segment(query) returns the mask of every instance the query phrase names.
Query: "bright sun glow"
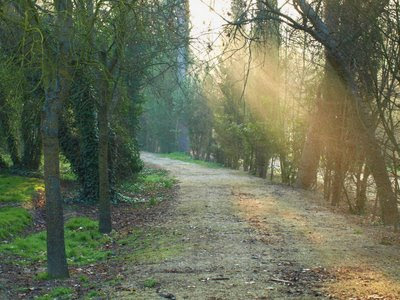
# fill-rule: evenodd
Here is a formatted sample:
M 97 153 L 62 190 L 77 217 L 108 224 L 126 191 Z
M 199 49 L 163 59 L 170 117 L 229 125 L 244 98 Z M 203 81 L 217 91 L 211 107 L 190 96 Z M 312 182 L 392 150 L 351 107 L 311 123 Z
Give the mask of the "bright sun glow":
M 191 19 L 191 36 L 195 41 L 192 45 L 192 49 L 195 55 L 204 60 L 208 54 L 207 50 L 210 45 L 217 46 L 219 42 L 218 37 L 223 29 L 223 25 L 227 23 L 223 18 L 227 18 L 227 14 L 230 10 L 230 0 L 189 0 Z
M 189 0 L 191 29 L 192 45 L 193 54 L 201 60 L 206 60 L 219 52 L 220 46 L 222 43 L 220 36 L 227 19 L 231 18 L 227 15 L 231 10 L 231 0 Z M 292 5 L 285 0 L 278 0 L 278 4 L 283 12 L 292 16 L 293 17 L 297 15 Z M 213 50 L 210 54 L 210 46 L 212 46 Z

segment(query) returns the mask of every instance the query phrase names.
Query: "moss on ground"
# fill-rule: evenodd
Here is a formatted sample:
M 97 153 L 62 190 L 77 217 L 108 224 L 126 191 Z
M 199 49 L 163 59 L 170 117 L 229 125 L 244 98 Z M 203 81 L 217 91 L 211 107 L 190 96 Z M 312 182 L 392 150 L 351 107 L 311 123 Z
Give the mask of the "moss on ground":
M 26 209 L 18 207 L 4 207 L 0 209 L 0 240 L 3 240 L 11 238 L 20 233 L 28 226 L 32 223 L 32 218 L 30 214 Z
M 0 203 L 13 203 L 11 202 L 22 203 L 29 202 L 32 198 L 36 192 L 44 190 L 44 183 L 42 179 L 25 177 L 19 176 L 11 176 L 3 174 L 0 174 Z
M 85 217 L 71 218 L 66 224 L 65 229 L 66 250 L 68 262 L 73 265 L 84 265 L 96 262 L 104 259 L 110 255 L 110 252 L 102 249 L 103 245 L 111 240 L 111 238 L 98 232 L 98 226 L 97 222 Z M 17 256 L 25 260 L 27 264 L 34 262 L 44 262 L 46 259 L 46 231 L 41 231 L 41 232 L 30 235 L 26 237 L 21 237 L 17 238 L 8 244 L 0 245 L 0 252 L 4 252 L 8 254 Z

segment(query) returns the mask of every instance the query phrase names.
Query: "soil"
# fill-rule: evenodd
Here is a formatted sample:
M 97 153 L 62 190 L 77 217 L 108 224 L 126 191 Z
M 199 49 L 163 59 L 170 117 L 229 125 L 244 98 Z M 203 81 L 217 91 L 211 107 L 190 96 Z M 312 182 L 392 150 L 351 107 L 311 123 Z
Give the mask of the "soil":
M 179 181 L 180 188 L 173 208 L 166 211 L 159 222 L 151 226 L 160 231 L 177 236 L 176 242 L 182 246 L 182 251 L 157 263 L 137 263 L 125 262 L 122 283 L 117 287 L 112 287 L 107 291 L 111 299 L 339 299 L 400 299 L 400 246 L 387 238 L 389 229 L 378 226 L 361 225 L 353 218 L 335 212 L 324 206 L 317 194 L 293 189 L 285 186 L 272 184 L 239 171 L 224 169 L 211 169 L 194 164 L 163 158 L 153 154 L 142 153 L 142 158 L 146 163 L 169 170 Z M 157 284 L 146 288 L 144 282 L 150 278 Z

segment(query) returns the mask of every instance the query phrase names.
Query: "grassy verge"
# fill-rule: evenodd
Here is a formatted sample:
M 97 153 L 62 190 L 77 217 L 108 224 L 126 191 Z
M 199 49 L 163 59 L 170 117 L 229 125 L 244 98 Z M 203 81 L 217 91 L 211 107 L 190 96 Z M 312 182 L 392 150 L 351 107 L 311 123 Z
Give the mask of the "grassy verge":
M 15 207 L 15 205 L 20 206 L 24 206 L 31 203 L 32 197 L 39 192 L 44 190 L 44 184 L 42 179 L 19 176 L 13 176 L 6 174 L 0 174 L 0 240 L 10 239 L 22 232 L 32 223 L 32 218 L 28 210 L 22 207 Z
M 98 233 L 98 222 L 85 217 L 71 218 L 65 225 L 65 234 L 67 258 L 69 263 L 73 265 L 83 265 L 93 263 L 103 259 L 110 255 L 110 252 L 102 249 L 102 246 L 112 240 L 109 236 Z M 20 263 L 24 263 L 28 264 L 36 262 L 44 262 L 46 259 L 46 232 L 42 231 L 25 237 L 20 237 L 15 239 L 9 244 L 0 245 L 0 252 L 1 252 L 21 258 Z
M 21 233 L 25 228 L 31 224 L 32 220 L 30 213 L 26 209 L 18 207 L 4 207 L 0 209 L 0 240 L 8 239 L 13 237 L 17 234 Z
M 0 203 L 25 203 L 30 201 L 35 193 L 44 190 L 44 183 L 42 179 L 25 177 L 19 176 L 11 176 L 3 174 L 0 174 Z
M 222 168 L 223 166 L 217 163 L 200 160 L 195 159 L 193 158 L 189 155 L 185 153 L 179 152 L 172 152 L 174 153 L 161 154 L 162 157 L 164 157 L 176 160 L 192 163 L 206 167 L 211 168 Z

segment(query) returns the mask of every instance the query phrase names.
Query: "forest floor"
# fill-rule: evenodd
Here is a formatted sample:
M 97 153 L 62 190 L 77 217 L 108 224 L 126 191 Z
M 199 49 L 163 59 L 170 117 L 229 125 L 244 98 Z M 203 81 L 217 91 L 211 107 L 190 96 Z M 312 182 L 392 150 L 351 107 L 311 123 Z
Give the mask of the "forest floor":
M 176 201 L 150 229 L 168 238 L 168 242 L 152 241 L 152 248 L 165 244 L 166 255 L 157 261 L 152 260 L 131 262 L 126 258 L 121 276 L 122 280 L 118 286 L 111 287 L 105 292 L 113 299 L 276 299 L 400 299 L 400 245 L 390 238 L 389 229 L 378 226 L 361 224 L 357 218 L 336 213 L 324 206 L 315 193 L 299 191 L 282 185 L 272 184 L 241 172 L 227 169 L 212 169 L 194 164 L 170 159 L 143 152 L 142 159 L 148 164 L 168 170 L 179 182 L 180 187 Z M 136 249 L 129 249 L 133 254 Z

